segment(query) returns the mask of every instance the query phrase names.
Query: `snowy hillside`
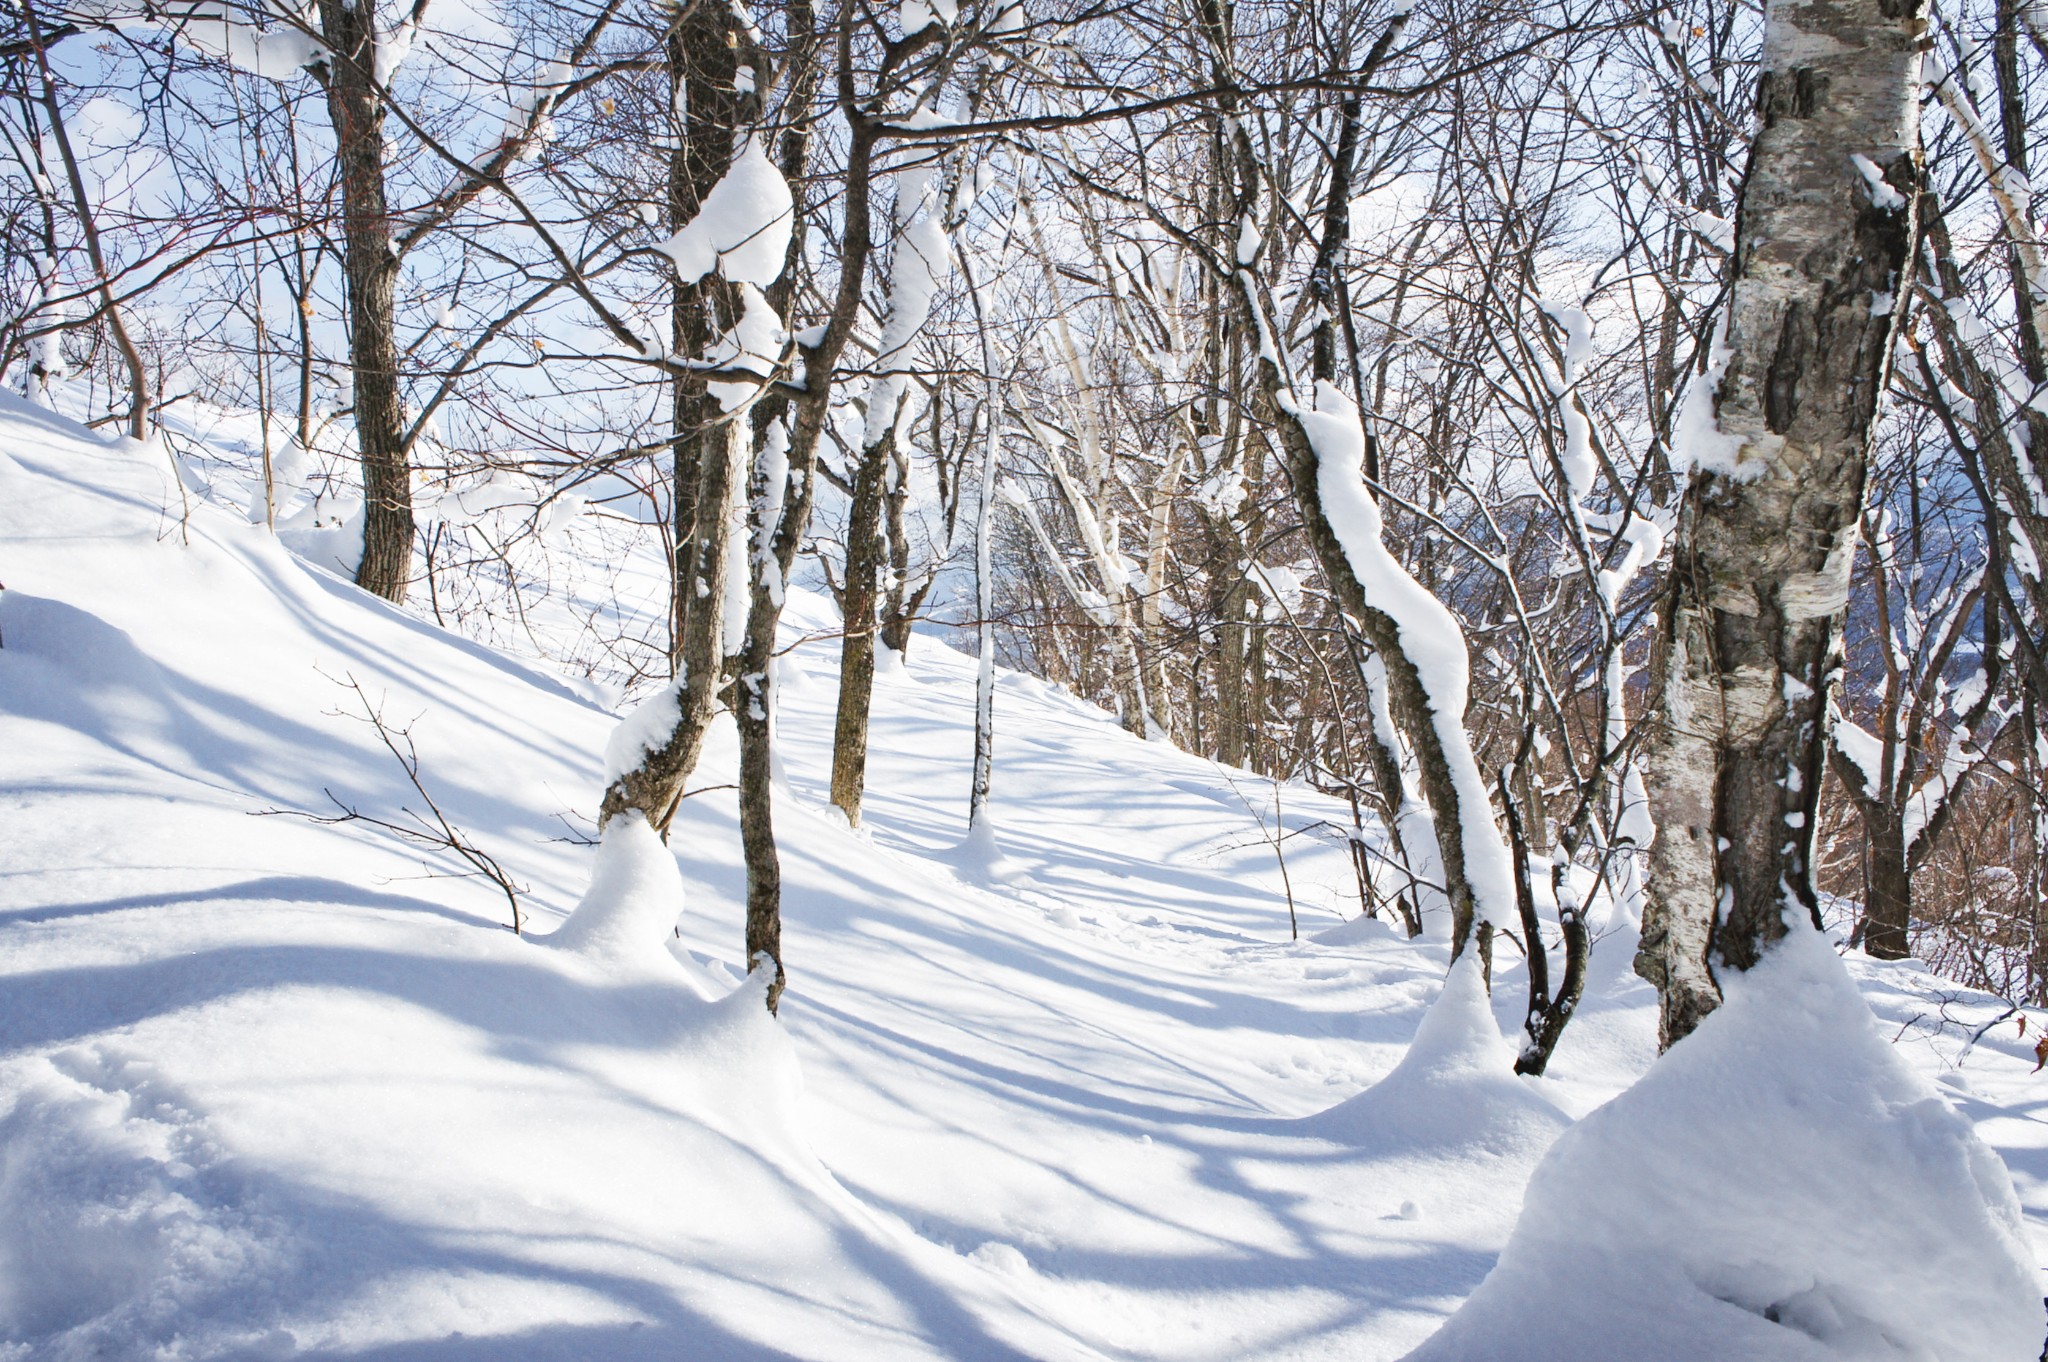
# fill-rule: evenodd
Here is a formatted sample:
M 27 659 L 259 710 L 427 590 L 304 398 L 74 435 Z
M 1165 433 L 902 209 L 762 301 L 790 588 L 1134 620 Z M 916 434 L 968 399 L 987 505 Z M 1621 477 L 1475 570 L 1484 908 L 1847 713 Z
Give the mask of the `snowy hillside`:
M 1333 803 L 1125 735 L 1108 716 L 1028 677 L 1004 675 L 997 699 L 998 858 L 963 850 L 973 663 L 927 639 L 879 685 L 865 828 L 825 815 L 834 646 L 806 643 L 781 675 L 788 991 L 778 1022 L 739 984 L 742 891 L 729 728 L 719 729 L 665 855 L 616 858 L 609 891 L 658 923 L 630 969 L 598 947 L 548 942 L 593 876 L 588 833 L 620 698 L 425 625 L 292 556 L 263 530 L 202 502 L 185 526 L 162 450 L 101 440 L 11 397 L 0 403 L 0 1357 L 871 1358 L 1396 1359 L 1426 1340 L 1492 1269 L 1551 1141 L 1651 1067 L 1655 997 L 1632 974 L 1626 925 L 1596 947 L 1587 997 L 1545 1080 L 1517 1080 L 1489 1060 L 1519 1023 L 1523 974 L 1503 946 L 1489 1016 L 1473 977 L 1408 1045 L 1445 982 L 1446 946 L 1359 921 L 1348 856 L 1312 833 L 1287 839 L 1285 884 L 1267 828 L 1349 818 Z M 1891 1052 L 1934 1081 L 2012 1171 L 2037 1252 L 2048 1245 L 2048 1078 L 2031 1075 L 2035 1030 L 1993 1020 L 2001 1008 L 1908 964 L 1851 963 Z M 421 779 L 448 818 L 528 889 L 523 937 L 497 888 L 361 822 L 321 824 L 275 811 L 395 817 L 422 802 L 361 713 L 357 688 L 418 746 Z M 797 600 L 791 634 L 832 627 L 829 602 Z M 671 858 L 687 905 L 662 960 Z

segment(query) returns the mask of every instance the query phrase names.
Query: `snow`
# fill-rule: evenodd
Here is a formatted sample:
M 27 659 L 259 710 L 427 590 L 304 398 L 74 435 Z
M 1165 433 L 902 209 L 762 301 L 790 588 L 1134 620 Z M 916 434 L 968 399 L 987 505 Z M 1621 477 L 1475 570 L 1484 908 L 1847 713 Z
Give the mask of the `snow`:
M 648 974 L 658 978 L 672 971 L 676 963 L 665 948 L 684 909 L 683 886 L 674 858 L 641 813 L 635 809 L 612 819 L 604 828 L 596 854 L 590 887 L 569 917 L 542 941 L 551 946 L 581 956 L 614 977 Z
M 680 280 L 694 284 L 715 269 L 731 282 L 766 287 L 781 274 L 793 226 L 794 206 L 789 184 L 758 139 L 750 137 L 722 178 L 707 195 L 696 216 L 656 248 L 673 260 Z
M 1884 179 L 1883 171 L 1867 157 L 1859 153 L 1851 153 L 1850 160 L 1864 182 L 1873 206 L 1883 211 L 1898 211 L 1906 206 L 1906 199 Z
M 939 282 L 949 272 L 951 257 L 939 199 L 940 184 L 935 165 L 921 165 L 896 173 L 895 218 L 898 230 L 892 247 L 886 316 L 877 345 L 877 365 L 880 370 L 871 387 L 862 444 L 871 448 L 883 439 L 893 426 L 913 416 L 914 387 L 900 364 L 929 319 Z
M 1832 740 L 1837 750 L 1853 765 L 1861 778 L 1861 789 L 1856 792 L 1866 799 L 1877 799 L 1885 784 L 1885 763 L 1883 757 L 1883 746 L 1876 737 L 1847 718 L 1837 715 L 1832 725 Z
M 1397 622 L 1401 642 L 1428 695 L 1434 724 L 1465 816 L 1460 821 L 1466 871 L 1480 915 L 1500 927 L 1514 928 L 1518 921 L 1509 853 L 1492 818 L 1490 797 L 1463 726 L 1469 694 L 1469 661 L 1463 632 L 1454 614 L 1418 583 L 1382 542 L 1380 509 L 1363 480 L 1364 431 L 1356 405 L 1330 382 L 1317 382 L 1313 406 L 1295 412 L 1317 454 L 1317 487 L 1324 512 L 1370 602 Z
M 1438 999 L 1426 1012 L 1399 1065 L 1375 1086 L 1311 1120 L 1311 1128 L 1353 1142 L 1446 1154 L 1467 1153 L 1477 1146 L 1495 1157 L 1539 1156 L 1569 1123 L 1563 1113 L 1513 1073 L 1515 1049 L 1503 1038 L 1490 1008 L 1477 951 L 1463 953 L 1452 968 Z
M 742 311 L 733 328 L 714 342 L 704 357 L 704 364 L 714 369 L 756 374 L 764 380 L 773 374 L 787 339 L 781 318 L 754 283 L 740 284 Z M 743 381 L 709 381 L 706 389 L 719 402 L 721 411 L 730 413 L 751 402 L 762 391 L 762 383 Z
M 1825 938 L 1803 921 L 1747 976 L 1723 977 L 1728 1001 L 1632 1088 L 1564 1134 L 1529 1183 L 1522 1219 L 1494 1272 L 1437 1336 L 1410 1355 L 1410 1362 L 1497 1358 L 1843 1360 L 2027 1359 L 2038 1355 L 2044 1323 L 2037 1268 L 2022 1239 L 2021 1211 L 2005 1168 L 1926 1079 L 1911 1072 L 1879 1038 L 1868 1009 Z
M 679 717 L 683 679 L 676 678 L 641 701 L 614 728 L 604 747 L 603 779 L 607 788 L 625 774 L 637 768 L 647 753 L 667 742 L 674 732 Z
M 1719 387 L 1734 352 L 1727 339 L 1728 318 L 1726 309 L 1718 320 L 1705 370 L 1689 376 L 1674 423 L 1672 442 L 1674 461 L 1681 467 L 1694 468 L 1741 480 L 1761 476 L 1762 461 L 1742 462 L 1743 439 L 1720 430 L 1716 409 Z
M 957 18 L 957 0 L 902 0 L 899 9 L 899 18 L 902 31 L 906 36 L 914 34 L 935 23 L 951 26 Z
M 1965 1034 L 2003 1006 L 1908 966 L 1849 959 L 1861 995 L 1798 964 L 1792 1000 L 1762 979 L 1654 1069 L 1655 999 L 1629 969 L 1626 932 L 1596 945 L 1585 999 L 1542 1081 L 1508 1072 L 1526 977 L 1503 947 L 1489 1005 L 1470 958 L 1446 979 L 1448 949 L 1359 918 L 1348 848 L 1297 834 L 1285 843 L 1304 939 L 1291 941 L 1277 865 L 1250 809 L 1271 809 L 1269 785 L 1119 729 L 1114 718 L 1035 678 L 1000 672 L 995 815 L 965 844 L 975 661 L 923 640 L 877 695 L 863 834 L 848 833 L 827 805 L 837 643 L 830 600 L 793 584 L 779 672 L 777 806 L 790 986 L 774 1019 L 745 971 L 732 726 L 721 718 L 666 844 L 629 815 L 583 846 L 610 764 L 671 723 L 674 696 L 657 683 L 637 710 L 605 686 L 464 639 L 383 604 L 246 521 L 243 485 L 195 499 L 185 546 L 169 462 L 4 396 L 0 405 L 0 1270 L 0 1357 L 31 1359 L 356 1355 L 436 1358 L 1393 1359 L 1421 1344 L 1494 1267 L 1546 1148 L 1594 1147 L 1605 1162 L 1591 1201 L 1641 1237 L 1662 1233 L 1624 1205 L 1654 1145 L 1604 1134 L 1646 1103 L 1675 1125 L 1674 1171 L 1736 1157 L 1770 1185 L 1711 1225 L 1793 1262 L 1828 1234 L 1868 1251 L 1825 1263 L 1836 1299 L 1944 1356 L 2013 1356 L 2012 1204 L 1963 1136 L 1965 1117 L 2014 1169 L 2032 1235 L 2048 1220 L 2048 1140 L 2030 1046 L 2006 1024 L 1982 1037 L 1942 1107 L 1927 1078 L 1956 1071 Z M 325 790 L 386 816 L 418 798 L 366 723 L 348 718 L 350 677 L 414 738 L 438 804 L 526 887 L 523 937 L 496 888 L 360 824 L 322 825 L 265 810 L 328 811 Z M 1718 1358 L 1791 1331 L 1717 1302 L 1640 1256 L 1589 1267 L 1584 1297 L 1724 1325 Z M 1290 786 L 1287 829 L 1350 821 L 1347 805 Z M 660 611 L 662 556 L 654 544 L 622 568 Z M 1576 1319 L 1575 1346 L 1609 1336 L 1564 1292 L 1537 1316 Z M 531 604 L 535 635 L 569 634 L 574 620 L 552 599 Z M 1930 1245 L 1909 1279 L 1886 1274 L 1909 1239 Z M 1726 1130 L 1766 1120 L 1770 1157 Z M 1743 1036 L 1790 1027 L 1754 1059 Z

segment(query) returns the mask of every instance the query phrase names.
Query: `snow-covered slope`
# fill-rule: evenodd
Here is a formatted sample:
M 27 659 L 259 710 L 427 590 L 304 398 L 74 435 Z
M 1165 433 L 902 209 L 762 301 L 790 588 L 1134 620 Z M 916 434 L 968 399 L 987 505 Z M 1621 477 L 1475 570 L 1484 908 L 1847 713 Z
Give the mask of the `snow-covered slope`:
M 998 696 L 999 863 L 962 846 L 973 664 L 927 640 L 880 682 L 865 829 L 824 814 L 834 645 L 802 645 L 781 680 L 789 992 L 777 1023 L 737 981 L 742 902 L 728 732 L 715 741 L 665 854 L 648 841 L 594 880 L 587 831 L 618 697 L 428 626 L 293 558 L 263 531 L 202 503 L 184 524 L 162 451 L 98 441 L 61 419 L 0 398 L 0 1355 L 4 1357 L 1395 1358 L 1422 1341 L 1492 1268 L 1549 1139 L 1649 1066 L 1655 1024 L 1620 940 L 1597 951 L 1589 1000 L 1542 1083 L 1499 1078 L 1478 990 L 1465 988 L 1386 1088 L 1445 972 L 1443 947 L 1339 921 L 1357 910 L 1348 857 L 1308 835 L 1285 843 L 1304 939 L 1293 942 L 1271 843 L 1272 786 L 1120 732 L 1107 716 L 1029 678 L 1005 675 Z M 417 745 L 422 778 L 446 815 L 528 887 L 528 935 L 514 936 L 498 890 L 359 822 L 326 826 L 264 810 L 334 811 L 328 794 L 379 818 L 421 802 L 360 712 L 356 687 Z M 2022 1042 L 2008 1023 L 1981 1041 L 1949 1092 L 2012 1166 L 2030 1213 L 2048 1206 L 2048 1144 Z M 1911 1065 L 1946 1070 L 1987 1004 L 1910 968 L 1855 963 L 1866 990 Z M 679 933 L 621 966 L 609 931 L 546 939 L 588 890 L 620 908 L 626 947 L 675 915 L 668 854 L 681 870 Z M 1292 787 L 1280 810 L 1290 830 L 1339 811 Z M 1492 1011 L 1511 1030 L 1522 976 L 1503 960 Z M 799 598 L 791 629 L 830 629 L 828 607 Z

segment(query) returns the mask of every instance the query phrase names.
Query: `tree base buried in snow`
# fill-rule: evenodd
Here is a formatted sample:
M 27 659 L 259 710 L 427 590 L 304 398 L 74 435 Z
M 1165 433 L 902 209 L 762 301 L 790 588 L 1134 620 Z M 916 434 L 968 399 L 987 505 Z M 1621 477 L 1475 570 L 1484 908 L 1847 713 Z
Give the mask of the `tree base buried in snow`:
M 1868 1008 L 1824 937 L 1801 921 L 1752 971 L 1723 980 L 1728 1001 L 1630 1088 L 1563 1134 L 1532 1177 L 1518 1224 L 1493 1273 L 1410 1362 L 1604 1362 L 1995 1362 L 2031 1362 L 2042 1348 L 2043 1304 L 2012 1184 L 2003 1165 L 1956 1112 L 1879 1037 Z

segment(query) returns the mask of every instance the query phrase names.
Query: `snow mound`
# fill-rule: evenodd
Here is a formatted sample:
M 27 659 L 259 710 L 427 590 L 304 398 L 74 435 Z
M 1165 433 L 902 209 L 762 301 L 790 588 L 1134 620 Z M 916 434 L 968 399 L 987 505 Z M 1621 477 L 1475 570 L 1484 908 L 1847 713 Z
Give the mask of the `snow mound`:
M 1316 1134 L 1350 1143 L 1374 1146 L 1388 1153 L 1470 1153 L 1475 1147 L 1501 1155 L 1536 1155 L 1568 1124 L 1567 1117 L 1513 1074 L 1514 1051 L 1501 1035 L 1491 1011 L 1476 951 L 1468 951 L 1452 967 L 1438 998 L 1425 1013 L 1402 1061 L 1380 1083 L 1306 1122 Z
M 613 818 L 603 830 L 587 891 L 572 914 L 543 941 L 613 970 L 630 973 L 674 973 L 673 962 L 667 947 L 684 906 L 684 891 L 677 864 L 666 845 L 637 810 Z
M 1332 946 L 1352 946 L 1385 941 L 1395 941 L 1405 939 L 1391 924 L 1371 914 L 1362 913 L 1355 917 L 1313 935 L 1311 939 L 1319 945 Z
M 1746 976 L 1727 980 L 1728 1002 L 1636 1084 L 1563 1135 L 1530 1181 L 1520 1221 L 1496 1268 L 1473 1296 L 1408 1362 L 1565 1359 L 1577 1362 L 1744 1358 L 1756 1362 L 2035 1359 L 2043 1333 L 2042 1296 L 2021 1237 L 2020 1210 L 2005 1168 L 1956 1113 L 1882 1041 L 1847 972 L 1820 934 L 1802 924 Z
M 972 822 L 966 836 L 954 851 L 955 863 L 959 873 L 971 882 L 983 885 L 1016 884 L 1028 879 L 1026 868 L 1004 852 L 993 812 L 986 804 Z

